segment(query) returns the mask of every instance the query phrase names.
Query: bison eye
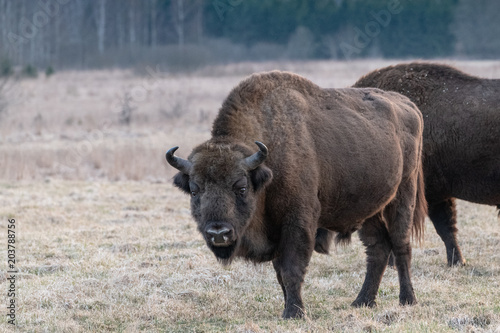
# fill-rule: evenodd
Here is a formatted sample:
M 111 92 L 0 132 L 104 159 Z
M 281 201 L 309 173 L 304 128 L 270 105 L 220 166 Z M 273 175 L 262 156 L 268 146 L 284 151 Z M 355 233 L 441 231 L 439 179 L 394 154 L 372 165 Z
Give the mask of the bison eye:
M 238 189 L 239 193 L 240 194 L 242 195 L 245 194 L 246 190 L 246 187 L 242 187 Z
M 189 185 L 192 197 L 198 196 L 196 195 L 200 192 L 198 191 L 200 190 L 198 185 L 193 182 L 190 182 Z

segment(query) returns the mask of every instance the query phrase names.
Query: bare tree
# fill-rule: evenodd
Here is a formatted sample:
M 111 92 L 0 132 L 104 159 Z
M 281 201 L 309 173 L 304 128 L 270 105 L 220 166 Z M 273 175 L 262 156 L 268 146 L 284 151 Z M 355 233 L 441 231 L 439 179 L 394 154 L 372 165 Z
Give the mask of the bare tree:
M 106 0 L 99 0 L 98 15 L 96 15 L 97 30 L 98 50 L 99 54 L 103 54 L 104 52 L 105 44 L 106 28 Z
M 171 6 L 171 20 L 177 35 L 177 43 L 180 48 L 185 44 L 187 30 L 195 31 L 192 34 L 197 36 L 198 41 L 201 40 L 202 28 L 202 17 L 203 1 L 199 0 L 173 0 Z
M 7 11 L 7 7 L 9 4 L 9 2 L 5 0 L 0 0 L 0 28 L 3 33 L 1 33 L 0 38 L 0 55 L 7 53 L 5 46 L 7 45 L 7 32 L 6 34 L 8 28 L 7 15 L 8 15 Z
M 129 44 L 133 46 L 136 42 L 136 24 L 135 5 L 135 0 L 131 0 L 129 4 L 128 11 L 128 16 L 129 20 L 128 24 L 129 28 Z
M 160 45 L 175 43 L 181 47 L 188 43 L 201 42 L 203 33 L 203 16 L 204 0 L 171 0 L 167 1 L 153 0 L 75 0 L 67 1 L 43 0 L 39 1 L 27 0 L 0 0 L 0 57 L 9 57 L 15 65 L 43 67 L 52 66 L 56 67 L 73 66 L 85 67 L 93 65 L 92 61 L 107 59 L 96 55 L 105 55 L 107 51 L 114 52 L 113 48 L 122 49 L 128 46 L 140 47 L 142 56 L 144 50 L 155 48 Z M 126 65 L 126 54 L 119 61 Z
M 117 10 L 115 14 L 116 16 L 115 22 L 116 26 L 117 37 L 118 49 L 122 49 L 125 44 L 126 32 L 125 27 L 127 26 L 125 25 L 126 21 L 124 15 L 125 11 L 123 10 Z
M 175 29 L 177 33 L 178 39 L 178 44 L 181 48 L 184 44 L 184 39 L 185 17 L 186 17 L 184 9 L 184 0 L 175 0 L 175 6 L 172 6 L 173 10 L 173 21 Z
M 150 0 L 150 21 L 151 41 L 151 47 L 154 48 L 156 47 L 158 42 L 157 38 L 157 19 L 158 13 L 156 5 L 157 1 L 155 0 Z

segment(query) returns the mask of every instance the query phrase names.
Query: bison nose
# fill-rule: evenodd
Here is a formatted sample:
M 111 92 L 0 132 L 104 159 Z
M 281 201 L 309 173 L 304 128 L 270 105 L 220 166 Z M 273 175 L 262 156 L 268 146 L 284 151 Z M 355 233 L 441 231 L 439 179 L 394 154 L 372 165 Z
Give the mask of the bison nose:
M 230 245 L 228 243 L 230 239 L 230 235 L 232 231 L 226 227 L 214 228 L 216 227 L 210 227 L 206 232 L 213 245 L 218 246 Z

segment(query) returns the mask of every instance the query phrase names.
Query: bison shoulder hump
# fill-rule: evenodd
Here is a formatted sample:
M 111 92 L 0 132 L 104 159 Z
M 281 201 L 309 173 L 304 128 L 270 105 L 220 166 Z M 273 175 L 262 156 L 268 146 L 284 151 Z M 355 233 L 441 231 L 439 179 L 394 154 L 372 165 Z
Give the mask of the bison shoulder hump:
M 296 90 L 300 92 L 309 93 L 316 93 L 322 90 L 321 88 L 309 80 L 296 74 L 289 72 L 274 70 L 276 71 L 265 72 L 252 74 L 237 85 L 231 92 L 228 97 L 229 100 L 251 101 L 262 97 L 278 89 L 287 88 Z

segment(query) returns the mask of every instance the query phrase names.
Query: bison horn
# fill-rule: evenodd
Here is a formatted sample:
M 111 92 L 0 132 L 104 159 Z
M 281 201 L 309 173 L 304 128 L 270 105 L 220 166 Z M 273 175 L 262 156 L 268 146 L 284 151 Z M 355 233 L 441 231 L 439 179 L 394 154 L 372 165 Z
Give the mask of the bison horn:
M 267 147 L 262 143 L 258 141 L 255 141 L 256 145 L 258 146 L 260 150 L 252 155 L 244 159 L 244 164 L 247 166 L 248 170 L 252 170 L 257 168 L 260 164 L 262 164 L 267 157 L 268 151 Z
M 169 164 L 183 173 L 189 175 L 192 165 L 190 161 L 180 158 L 174 155 L 175 151 L 180 147 L 176 146 L 167 151 L 166 155 L 166 159 Z

